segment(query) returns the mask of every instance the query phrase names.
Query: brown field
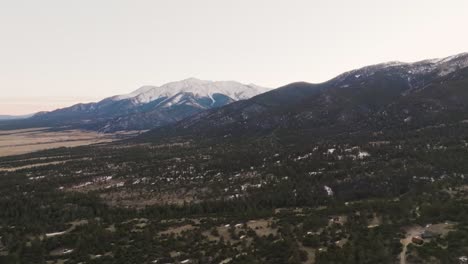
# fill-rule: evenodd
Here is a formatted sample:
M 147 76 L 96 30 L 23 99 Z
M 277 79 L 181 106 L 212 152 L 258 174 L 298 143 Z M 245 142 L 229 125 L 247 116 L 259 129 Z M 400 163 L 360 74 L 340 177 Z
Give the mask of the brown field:
M 4 171 L 8 171 L 10 172 L 19 170 L 24 169 L 38 167 L 50 165 L 54 165 L 63 164 L 70 161 L 86 160 L 90 160 L 87 158 L 83 158 L 79 159 L 73 159 L 57 161 L 52 162 L 36 163 L 31 164 L 22 166 L 10 167 L 5 168 L 0 165 L 0 172 Z
M 92 131 L 72 130 L 56 131 L 52 131 L 47 128 L 35 128 L 33 129 L 10 130 L 0 131 L 0 157 L 5 156 L 24 154 L 41 150 L 63 147 L 73 147 L 101 143 L 111 142 L 119 139 L 123 136 L 129 136 L 133 133 L 102 134 Z

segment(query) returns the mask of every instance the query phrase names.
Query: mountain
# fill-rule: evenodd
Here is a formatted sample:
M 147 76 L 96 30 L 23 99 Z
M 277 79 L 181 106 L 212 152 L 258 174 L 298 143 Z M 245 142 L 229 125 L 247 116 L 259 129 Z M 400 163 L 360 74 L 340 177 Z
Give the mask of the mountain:
M 79 104 L 49 112 L 42 112 L 23 122 L 16 122 L 25 126 L 64 126 L 97 130 L 103 132 L 111 132 L 121 130 L 145 130 L 175 122 L 202 111 L 223 106 L 239 100 L 244 100 L 269 90 L 253 84 L 247 85 L 232 81 L 207 81 L 191 78 L 181 81 L 168 83 L 159 87 L 153 86 L 145 86 L 129 94 L 110 97 L 95 103 Z
M 0 115 L 0 121 L 5 120 L 12 120 L 25 119 L 33 116 L 35 114 L 30 114 L 26 115 Z
M 141 136 L 141 140 L 155 140 L 168 137 L 197 135 L 202 138 L 217 137 L 272 135 L 290 136 L 296 134 L 322 137 L 355 133 L 375 133 L 385 129 L 408 129 L 441 124 L 445 122 L 465 122 L 468 118 L 468 52 L 441 59 L 427 60 L 413 63 L 393 62 L 369 66 L 344 73 L 326 82 L 318 84 L 300 83 L 293 83 L 254 97 L 248 100 L 233 103 L 227 106 L 202 112 L 169 126 L 157 129 Z

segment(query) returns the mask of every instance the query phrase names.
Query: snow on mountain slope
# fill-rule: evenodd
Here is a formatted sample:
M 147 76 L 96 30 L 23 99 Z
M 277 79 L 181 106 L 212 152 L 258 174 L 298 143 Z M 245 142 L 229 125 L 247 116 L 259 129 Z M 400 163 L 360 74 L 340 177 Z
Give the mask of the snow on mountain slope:
M 201 80 L 193 78 L 189 78 L 181 81 L 173 82 L 158 87 L 152 86 L 145 86 L 129 94 L 112 97 L 113 100 L 132 99 L 135 103 L 142 104 L 148 103 L 161 98 L 170 98 L 182 93 L 190 93 L 198 98 L 209 97 L 214 103 L 213 95 L 217 94 L 221 94 L 229 97 L 235 101 L 248 99 L 258 94 L 268 91 L 270 89 L 250 84 L 251 85 L 246 85 L 233 81 L 211 81 Z
M 157 89 L 159 87 L 153 86 L 143 86 L 138 89 L 128 94 L 114 96 L 109 99 L 116 101 L 133 98 L 141 94 L 147 93 L 149 91 L 153 89 Z
M 411 87 L 416 88 L 421 85 L 424 85 L 425 80 L 420 78 L 425 78 L 429 76 L 435 77 L 437 76 L 442 77 L 461 69 L 468 67 L 468 53 L 461 53 L 461 54 L 439 59 L 432 59 L 415 62 L 403 62 L 395 61 L 372 65 L 346 72 L 331 80 L 334 85 L 344 87 L 350 87 L 353 82 L 359 82 L 378 73 L 397 76 L 401 78 L 406 79 Z

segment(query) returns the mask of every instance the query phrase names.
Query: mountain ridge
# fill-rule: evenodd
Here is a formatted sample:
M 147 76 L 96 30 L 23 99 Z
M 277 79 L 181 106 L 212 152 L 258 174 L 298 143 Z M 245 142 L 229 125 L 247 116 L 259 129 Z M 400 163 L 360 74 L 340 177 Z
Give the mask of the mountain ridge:
M 112 96 L 97 102 L 78 104 L 48 112 L 41 112 L 28 119 L 21 122 L 13 122 L 18 126 L 63 126 L 96 130 L 102 132 L 113 132 L 121 130 L 145 130 L 175 122 L 201 111 L 222 106 L 240 100 L 244 100 L 270 89 L 255 85 L 247 85 L 232 81 L 206 81 L 193 78 L 169 83 L 159 86 L 144 86 L 128 94 Z
M 256 96 L 250 99 L 219 108 L 202 112 L 169 126 L 156 129 L 141 136 L 145 140 L 170 137 L 198 135 L 202 138 L 259 135 L 266 135 L 280 131 L 287 133 L 295 133 L 300 130 L 307 131 L 315 135 L 323 136 L 327 134 L 348 132 L 365 129 L 375 132 L 392 124 L 394 128 L 409 127 L 411 123 L 417 123 L 419 119 L 415 115 L 412 122 L 405 121 L 412 113 L 403 114 L 408 109 L 413 109 L 425 123 L 421 125 L 429 124 L 431 120 L 438 120 L 445 108 L 456 116 L 457 111 L 466 115 L 464 106 L 460 104 L 462 98 L 468 99 L 464 92 L 464 83 L 468 77 L 468 52 L 446 58 L 427 60 L 411 63 L 387 63 L 372 65 L 349 71 L 323 83 L 315 84 L 300 82 L 291 84 Z M 423 108 L 430 104 L 434 107 L 440 108 L 439 112 L 428 114 L 429 109 Z M 452 93 L 445 96 L 434 97 L 434 88 L 441 93 Z M 399 105 L 401 109 L 393 109 L 393 105 Z M 392 116 L 386 115 L 390 109 Z M 419 106 L 417 110 L 412 104 Z M 445 91 L 443 87 L 450 87 Z M 462 96 L 457 99 L 458 93 Z

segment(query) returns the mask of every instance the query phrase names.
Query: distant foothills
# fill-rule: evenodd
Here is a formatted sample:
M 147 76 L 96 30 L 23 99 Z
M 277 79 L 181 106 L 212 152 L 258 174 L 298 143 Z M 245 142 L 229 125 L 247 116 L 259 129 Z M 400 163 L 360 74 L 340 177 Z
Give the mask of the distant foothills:
M 0 121 L 3 120 L 13 120 L 24 119 L 29 118 L 35 115 L 36 114 L 28 114 L 26 115 L 0 115 Z
M 232 81 L 206 81 L 192 78 L 159 86 L 145 86 L 129 94 L 110 97 L 95 103 L 78 104 L 65 108 L 24 117 L 16 120 L 5 120 L 13 117 L 1 117 L 0 129 L 11 129 L 35 127 L 61 127 L 93 130 L 106 133 L 129 130 L 155 130 L 149 133 L 155 137 L 162 135 L 211 135 L 222 136 L 270 133 L 273 131 L 304 130 L 314 129 L 314 133 L 339 133 L 352 129 L 361 129 L 377 130 L 388 127 L 414 127 L 433 124 L 440 124 L 446 121 L 467 122 L 468 118 L 468 52 L 440 59 L 431 59 L 413 63 L 391 62 L 364 67 L 344 73 L 324 83 L 314 84 L 299 82 L 275 89 L 271 89 L 252 84 L 243 84 Z

